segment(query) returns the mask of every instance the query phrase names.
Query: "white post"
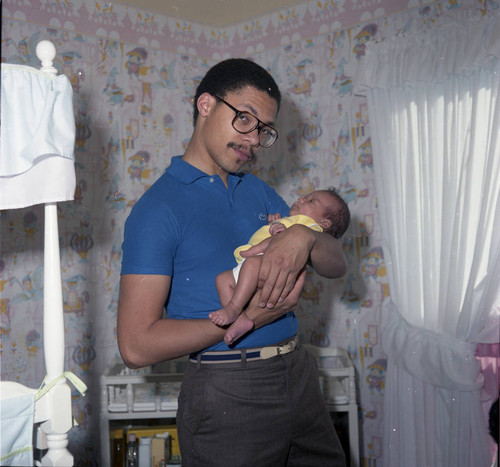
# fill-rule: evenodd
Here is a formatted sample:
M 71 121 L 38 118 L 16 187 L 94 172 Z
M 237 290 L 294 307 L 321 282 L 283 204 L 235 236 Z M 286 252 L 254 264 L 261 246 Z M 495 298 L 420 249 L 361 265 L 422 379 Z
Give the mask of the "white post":
M 44 352 L 47 376 L 46 383 L 48 384 L 63 374 L 64 370 L 64 358 L 65 348 L 63 303 L 57 211 L 57 203 L 47 203 L 45 208 L 44 259 Z M 47 398 L 45 402 L 50 418 L 41 424 L 42 430 L 46 433 L 48 451 L 42 460 L 42 466 L 73 466 L 73 457 L 67 449 L 68 441 L 68 432 L 72 427 L 71 390 L 63 377 L 43 398 Z M 36 53 L 42 65 L 41 70 L 47 73 L 57 74 L 57 70 L 52 66 L 56 53 L 55 46 L 49 41 L 40 41 L 36 48 Z M 56 180 L 48 183 L 57 183 Z
M 64 373 L 64 354 L 65 350 L 63 305 L 61 272 L 57 214 L 57 207 L 56 203 L 45 204 L 45 227 L 44 250 L 44 349 L 47 377 L 47 384 Z

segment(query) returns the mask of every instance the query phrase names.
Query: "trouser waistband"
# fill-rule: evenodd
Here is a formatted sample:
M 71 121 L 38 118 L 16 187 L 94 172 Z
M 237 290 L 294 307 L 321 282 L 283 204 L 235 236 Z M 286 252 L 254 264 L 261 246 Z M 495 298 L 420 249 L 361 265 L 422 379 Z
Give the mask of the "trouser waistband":
M 190 355 L 190 361 L 194 363 L 203 364 L 237 363 L 248 361 L 265 360 L 280 355 L 287 354 L 294 351 L 298 345 L 298 337 L 294 335 L 294 337 L 282 343 L 271 346 L 243 349 L 239 349 L 223 351 L 212 351 L 202 352 Z

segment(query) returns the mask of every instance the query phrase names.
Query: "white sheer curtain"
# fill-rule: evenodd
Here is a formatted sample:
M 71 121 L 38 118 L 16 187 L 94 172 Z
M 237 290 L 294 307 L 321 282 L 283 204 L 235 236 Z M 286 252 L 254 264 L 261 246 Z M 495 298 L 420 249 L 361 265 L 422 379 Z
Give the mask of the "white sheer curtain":
M 382 340 L 388 358 L 386 380 L 383 459 L 386 467 L 491 466 L 489 438 L 480 399 L 482 380 L 475 352 L 477 342 L 499 342 L 500 228 L 500 14 L 482 18 L 471 11 L 456 17 L 441 18 L 439 24 L 412 37 L 399 37 L 371 46 L 358 72 L 357 92 L 363 92 L 368 98 L 376 183 L 381 219 L 384 254 L 390 288 L 390 299 L 384 303 L 382 313 Z

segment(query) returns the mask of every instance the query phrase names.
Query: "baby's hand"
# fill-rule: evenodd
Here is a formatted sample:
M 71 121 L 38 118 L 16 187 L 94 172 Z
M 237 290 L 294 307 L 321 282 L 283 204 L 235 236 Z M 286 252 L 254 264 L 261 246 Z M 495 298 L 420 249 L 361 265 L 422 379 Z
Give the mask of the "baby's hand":
M 270 226 L 269 229 L 269 233 L 272 235 L 274 235 L 286 229 L 285 225 L 281 223 L 277 222 L 273 222 Z
M 268 223 L 271 224 L 271 223 L 276 221 L 282 218 L 280 213 L 275 213 L 277 214 L 269 214 L 268 217 Z

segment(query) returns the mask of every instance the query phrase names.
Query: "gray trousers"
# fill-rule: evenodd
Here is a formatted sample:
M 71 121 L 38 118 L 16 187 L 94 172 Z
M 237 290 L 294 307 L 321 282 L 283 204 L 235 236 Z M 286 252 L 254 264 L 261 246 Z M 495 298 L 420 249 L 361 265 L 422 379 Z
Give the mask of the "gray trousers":
M 177 424 L 183 467 L 222 467 L 337 466 L 345 466 L 345 456 L 320 392 L 317 367 L 314 358 L 300 345 L 294 352 L 264 360 L 243 363 L 205 364 L 190 363 L 182 384 L 177 417 Z

